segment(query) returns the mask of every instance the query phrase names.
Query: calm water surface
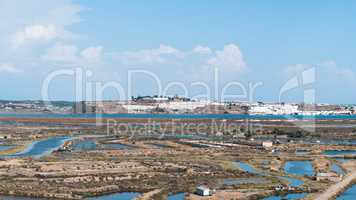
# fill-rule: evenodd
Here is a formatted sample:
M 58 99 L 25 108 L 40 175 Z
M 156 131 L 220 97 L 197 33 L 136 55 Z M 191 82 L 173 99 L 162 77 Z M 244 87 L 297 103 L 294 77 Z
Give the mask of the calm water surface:
M 349 154 L 353 155 L 356 154 L 356 150 L 327 150 L 322 153 L 325 155 L 345 155 Z
M 0 151 L 4 151 L 12 148 L 15 146 L 6 146 L 0 145 Z
M 168 199 L 166 200 L 184 200 L 185 198 L 185 193 L 179 193 L 177 194 L 168 196 Z
M 254 174 L 258 174 L 258 172 L 250 165 L 244 162 L 236 161 L 238 162 L 234 162 L 240 169 L 246 172 Z
M 9 155 L 6 156 L 8 157 L 33 157 L 38 158 L 49 154 L 56 150 L 63 145 L 65 141 L 70 140 L 70 137 L 65 136 L 62 136 L 58 137 L 52 137 L 44 140 L 38 141 L 36 141 L 30 144 L 24 151 L 17 153 Z
M 73 150 L 78 151 L 95 150 L 97 147 L 96 143 L 91 139 L 85 139 L 83 140 L 75 141 L 73 144 Z
M 349 188 L 336 199 L 337 200 L 355 200 L 356 198 L 356 184 L 354 185 Z
M 285 163 L 284 170 L 287 174 L 293 174 L 301 176 L 307 175 L 308 176 L 313 176 L 314 174 L 314 170 L 311 162 L 309 161 L 288 161 Z
M 320 139 L 320 144 L 333 145 L 356 145 L 356 140 L 351 140 L 337 139 L 339 140 L 333 139 Z
M 87 200 L 115 200 L 113 199 L 120 200 L 132 200 L 139 196 L 141 194 L 139 193 L 129 192 L 125 192 L 123 193 L 118 193 L 96 197 L 87 198 Z
M 307 196 L 307 193 L 297 193 L 295 194 L 288 194 L 284 196 L 273 196 L 265 198 L 263 199 L 266 200 L 294 200 L 301 199 Z

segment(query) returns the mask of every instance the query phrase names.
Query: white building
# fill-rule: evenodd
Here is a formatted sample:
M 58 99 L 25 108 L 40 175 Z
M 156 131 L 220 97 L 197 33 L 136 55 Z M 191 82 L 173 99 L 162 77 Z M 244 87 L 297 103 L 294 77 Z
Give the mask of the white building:
M 265 104 L 259 105 L 261 104 L 255 104 L 250 107 L 249 113 L 252 114 L 262 114 L 281 115 L 286 115 L 297 114 L 301 111 L 298 110 L 298 105 L 288 104 Z
M 317 173 L 316 178 L 317 181 L 321 181 L 326 180 L 330 181 L 337 182 L 342 180 L 342 175 L 338 175 L 337 173 L 331 172 L 327 173 L 319 172 L 321 173 Z
M 127 104 L 125 105 L 121 105 L 130 113 L 136 113 L 143 112 L 147 112 L 155 108 L 156 108 L 156 106 L 148 105 L 132 104 Z
M 193 110 L 200 107 L 204 107 L 208 105 L 212 105 L 212 103 L 205 101 L 189 101 L 187 102 L 168 102 L 160 103 L 159 106 L 160 108 L 172 110 Z
M 203 196 L 208 196 L 212 195 L 212 189 L 211 191 L 208 187 L 204 186 L 200 186 L 196 188 L 196 192 L 194 192 L 198 195 Z
M 154 97 L 153 100 L 157 102 L 160 102 L 169 101 L 169 98 L 167 97 Z
M 262 144 L 263 147 L 266 148 L 271 148 L 273 146 L 273 142 L 271 141 L 263 141 Z

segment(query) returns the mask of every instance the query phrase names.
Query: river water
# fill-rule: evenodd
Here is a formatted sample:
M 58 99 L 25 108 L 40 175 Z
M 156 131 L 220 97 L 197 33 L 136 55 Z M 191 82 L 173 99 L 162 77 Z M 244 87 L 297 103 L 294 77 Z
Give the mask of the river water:
M 51 153 L 59 148 L 63 145 L 65 141 L 70 140 L 70 137 L 66 136 L 60 136 L 56 137 L 52 137 L 44 140 L 32 142 L 26 149 L 20 152 L 13 154 L 7 155 L 4 157 L 30 157 L 39 158 L 43 156 L 51 154 Z
M 79 140 L 73 141 L 72 149 L 75 151 L 85 151 L 96 150 L 97 148 L 97 146 L 94 140 L 92 139 L 83 139 Z
M 258 172 L 250 165 L 244 162 L 242 162 L 236 161 L 238 162 L 234 162 L 240 169 L 246 172 L 254 174 L 258 174 Z
M 285 163 L 284 170 L 287 174 L 293 174 L 301 176 L 307 175 L 308 176 L 313 176 L 314 174 L 314 170 L 311 162 L 309 161 L 288 161 Z

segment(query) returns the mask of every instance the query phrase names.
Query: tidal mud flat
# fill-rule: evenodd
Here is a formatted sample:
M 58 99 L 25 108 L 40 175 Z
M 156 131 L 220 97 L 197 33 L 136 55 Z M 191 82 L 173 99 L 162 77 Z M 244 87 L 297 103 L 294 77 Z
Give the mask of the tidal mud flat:
M 228 199 L 232 198 L 245 199 L 276 199 L 280 198 L 295 199 L 303 198 L 312 199 L 333 185 L 345 179 L 355 168 L 354 152 L 356 148 L 352 143 L 345 143 L 345 140 L 351 141 L 355 140 L 353 121 L 341 120 L 298 121 L 267 119 L 252 119 L 248 121 L 240 119 L 173 119 L 137 119 L 126 118 L 115 119 L 117 124 L 108 123 L 108 119 L 104 119 L 98 124 L 96 119 L 78 118 L 3 118 L 0 126 L 2 135 L 0 152 L 2 156 L 0 162 L 0 193 L 5 196 L 16 196 L 51 199 L 67 199 L 104 198 L 113 195 L 123 194 L 127 199 L 171 199 L 176 197 L 182 199 L 202 199 L 194 193 L 197 187 L 203 185 L 215 191 L 209 199 Z M 317 127 L 311 134 L 302 128 L 313 123 Z M 4 146 L 11 146 L 12 152 Z M 338 168 L 335 173 L 335 164 Z M 121 129 L 126 126 L 131 128 Z M 339 140 L 341 135 L 344 140 Z M 249 127 L 260 127 L 254 129 Z M 296 153 L 302 151 L 307 153 Z

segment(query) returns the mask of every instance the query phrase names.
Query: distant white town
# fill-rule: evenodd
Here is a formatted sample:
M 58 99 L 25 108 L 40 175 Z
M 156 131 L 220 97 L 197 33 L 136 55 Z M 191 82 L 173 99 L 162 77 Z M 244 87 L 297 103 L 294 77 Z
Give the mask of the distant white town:
M 242 102 L 223 102 L 196 100 L 188 98 L 175 96 L 171 97 L 155 96 L 139 96 L 133 97 L 127 101 L 86 101 L 74 102 L 56 101 L 52 102 L 34 101 L 0 101 L 0 113 L 50 113 L 69 114 L 74 113 L 78 114 L 89 113 L 105 113 L 109 114 L 130 113 L 145 113 L 178 114 L 239 114 L 262 115 L 351 115 L 356 114 L 354 105 L 319 104 L 290 103 Z

